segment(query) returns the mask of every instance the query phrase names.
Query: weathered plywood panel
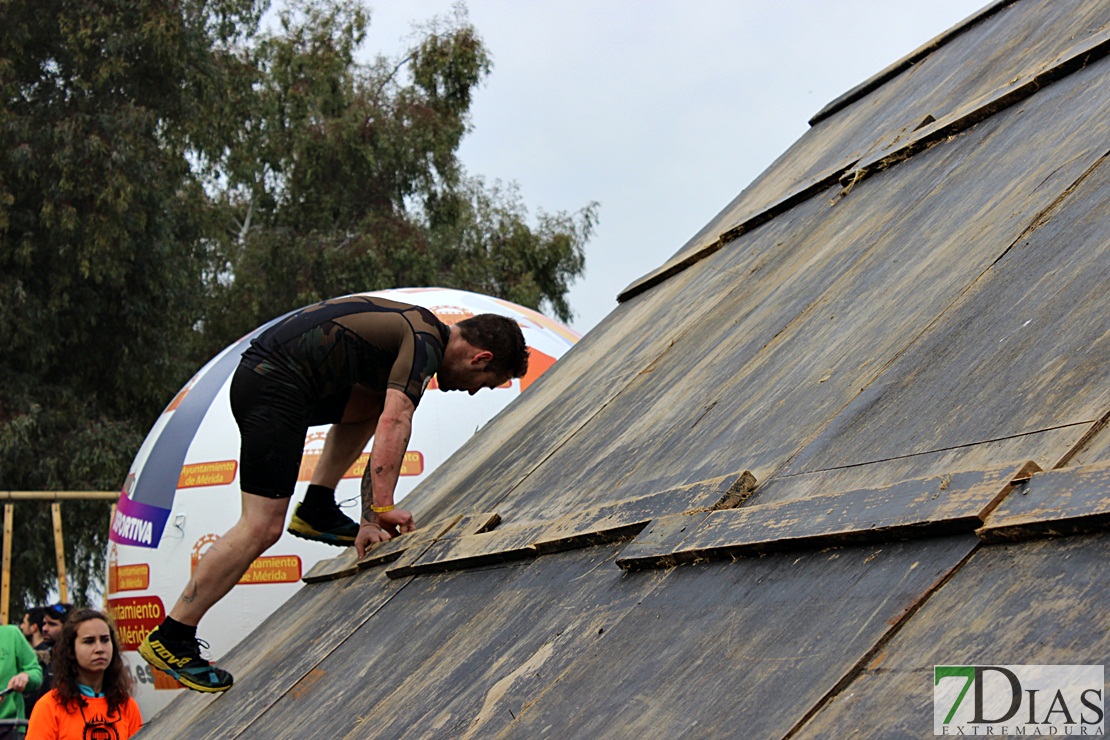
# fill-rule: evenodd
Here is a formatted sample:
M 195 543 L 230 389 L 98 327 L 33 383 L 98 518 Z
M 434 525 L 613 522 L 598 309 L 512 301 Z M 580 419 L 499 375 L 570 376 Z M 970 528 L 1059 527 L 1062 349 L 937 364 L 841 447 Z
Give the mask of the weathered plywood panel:
M 501 511 L 512 520 L 556 519 L 584 506 L 656 492 L 663 488 L 634 488 L 622 490 L 610 480 L 602 489 L 568 491 L 565 486 L 542 503 L 519 509 L 517 499 L 501 504 L 530 472 L 589 423 L 594 416 L 633 379 L 650 368 L 699 317 L 715 305 L 704 298 L 745 290 L 731 274 L 696 272 L 678 279 L 651 295 L 620 306 L 567 353 L 531 387 L 481 430 L 482 441 L 445 461 L 406 501 L 418 520 L 445 517 L 457 509 L 459 500 L 474 508 Z M 599 459 L 595 462 L 617 476 L 627 461 L 627 454 Z M 679 485 L 712 478 L 743 469 L 741 460 L 707 475 L 682 479 Z M 414 423 L 425 423 L 418 413 Z
M 1110 528 L 1110 461 L 1095 465 L 1060 469 L 1037 474 L 1021 487 L 1020 491 L 1009 497 L 993 513 L 978 534 L 983 541 L 994 542 L 1094 531 Z
M 818 702 L 931 589 L 977 545 L 974 536 L 801 554 L 775 555 L 732 563 L 705 564 L 665 571 L 665 580 L 642 598 L 636 608 L 579 650 L 579 657 L 559 675 L 548 678 L 548 689 L 539 699 L 523 708 L 503 731 L 488 737 L 540 737 L 557 730 L 562 737 L 783 737 L 800 714 Z M 621 583 L 634 583 L 646 574 L 628 574 Z
M 1110 664 L 1110 632 L 1106 627 L 1106 606 L 1110 601 L 1110 537 L 1101 535 L 982 547 L 897 633 L 886 646 L 864 664 L 856 676 L 801 728 L 796 738 L 826 738 L 840 735 L 849 727 L 854 736 L 875 738 L 922 737 L 932 735 L 932 673 L 934 665 L 1087 664 Z
M 345 579 L 306 585 L 270 616 L 250 635 L 218 662 L 235 676 L 235 685 L 227 692 L 214 696 L 187 691 L 144 725 L 143 736 L 164 739 L 176 738 L 231 737 L 243 731 L 287 691 L 304 679 L 323 658 L 341 644 L 357 627 L 401 590 L 404 584 L 366 573 Z
M 790 466 L 789 472 L 817 470 L 1016 435 L 1071 424 L 1089 429 L 1102 418 L 1110 404 L 1110 314 L 1106 309 L 1106 276 L 1110 274 L 1110 251 L 1105 236 L 1105 204 L 1110 202 L 1110 161 L 1104 156 L 979 280 L 874 382 L 864 390 Z M 1068 450 L 1042 450 L 1028 456 L 1047 468 Z
M 602 641 L 615 624 L 663 579 L 651 573 L 634 583 L 625 581 L 612 563 L 614 548 L 590 548 L 498 568 L 417 578 L 373 620 L 316 668 L 326 679 L 280 697 L 272 711 L 249 728 L 243 738 L 303 737 L 490 738 L 546 692 L 565 668 Z
M 1097 217 L 1079 212 L 1094 197 L 1093 182 L 1110 133 L 1110 64 L 1105 60 L 1038 93 L 1021 107 L 1010 108 L 968 131 L 862 183 L 834 205 L 822 199 L 806 202 L 744 238 L 744 250 L 715 255 L 693 269 L 700 274 L 730 272 L 745 289 L 712 297 L 718 304 L 517 487 L 511 505 L 542 508 L 551 489 L 571 498 L 613 488 L 665 489 L 679 476 L 708 477 L 722 468 L 746 467 L 763 481 L 777 471 L 798 473 L 947 450 L 978 454 L 975 445 L 1084 422 L 1102 392 L 1086 380 L 1091 356 L 1103 352 L 1095 283 L 1106 271 Z M 975 306 L 979 323 L 1005 313 L 995 326 L 947 339 L 958 347 L 972 341 L 996 355 L 990 362 L 957 365 L 949 362 L 953 349 L 937 344 L 914 356 L 936 375 L 927 391 L 903 357 L 942 323 L 956 333 L 967 318 L 947 319 L 953 306 L 967 304 L 970 285 L 995 281 L 997 293 Z M 1014 260 L 1014 250 L 1042 233 L 1069 248 L 1043 251 L 1030 279 L 1017 260 L 1012 273 L 993 275 Z M 1013 443 L 1008 455 L 1052 465 L 1060 436 L 1029 436 L 1030 450 Z M 852 453 L 785 463 L 810 441 L 827 435 Z M 1076 336 L 1085 353 L 1060 355 L 1072 330 L 1060 301 L 1073 300 L 1089 319 Z M 856 433 L 839 435 L 840 416 L 882 408 L 891 414 Z M 1073 365 L 1066 389 L 1048 381 L 1036 359 Z M 888 397 L 890 371 L 905 367 L 898 379 L 916 391 L 912 404 Z M 1038 312 L 1033 320 L 1003 292 L 1009 285 Z M 983 393 L 965 375 L 982 373 Z M 1037 409 L 1028 413 L 1030 393 L 1040 394 Z M 615 459 L 628 461 L 617 476 L 611 468 Z M 1061 121 L 1060 110 L 1077 111 Z M 1014 335 L 1007 345 L 999 331 Z

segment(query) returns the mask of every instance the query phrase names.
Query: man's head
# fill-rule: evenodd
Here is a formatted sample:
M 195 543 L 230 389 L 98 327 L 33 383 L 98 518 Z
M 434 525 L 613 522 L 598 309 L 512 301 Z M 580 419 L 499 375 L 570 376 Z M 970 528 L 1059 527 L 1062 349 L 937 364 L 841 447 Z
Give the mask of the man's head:
M 58 603 L 45 608 L 44 620 L 43 624 L 42 631 L 46 639 L 56 644 L 61 637 L 62 632 L 62 628 L 70 612 L 74 607 L 70 604 Z
M 25 613 L 22 621 L 20 625 L 21 630 L 26 638 L 33 647 L 37 647 L 45 638 L 42 630 L 43 630 L 46 609 L 43 607 L 33 607 Z
M 528 349 L 519 326 L 513 319 L 495 314 L 481 314 L 461 321 L 454 326 L 437 375 L 440 389 L 445 391 L 458 390 L 467 391 L 472 395 L 482 388 L 493 388 L 526 374 L 528 366 Z

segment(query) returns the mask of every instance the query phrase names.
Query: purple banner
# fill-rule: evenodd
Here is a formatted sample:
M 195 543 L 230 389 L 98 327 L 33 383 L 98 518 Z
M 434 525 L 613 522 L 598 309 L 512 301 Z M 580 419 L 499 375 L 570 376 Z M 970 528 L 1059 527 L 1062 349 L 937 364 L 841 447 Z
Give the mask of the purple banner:
M 116 512 L 111 525 L 110 540 L 120 544 L 151 548 L 157 547 L 171 510 L 134 501 L 129 498 L 126 493 L 121 493 Z

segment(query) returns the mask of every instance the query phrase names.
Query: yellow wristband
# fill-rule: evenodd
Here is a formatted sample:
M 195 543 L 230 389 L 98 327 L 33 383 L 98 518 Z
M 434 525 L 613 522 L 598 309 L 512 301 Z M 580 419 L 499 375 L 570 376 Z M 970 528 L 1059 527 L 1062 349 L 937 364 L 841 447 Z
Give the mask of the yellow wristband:
M 371 508 L 372 512 L 377 514 L 384 513 L 394 510 L 395 505 L 391 504 L 386 506 L 376 506 L 372 505 Z

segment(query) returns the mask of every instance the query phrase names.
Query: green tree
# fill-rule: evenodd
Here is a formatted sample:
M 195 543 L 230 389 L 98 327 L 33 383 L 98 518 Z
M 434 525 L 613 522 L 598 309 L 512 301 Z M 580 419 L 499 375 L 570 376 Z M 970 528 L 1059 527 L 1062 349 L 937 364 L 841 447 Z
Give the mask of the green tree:
M 218 245 L 222 267 L 212 275 L 214 300 L 204 328 L 213 353 L 261 322 L 299 306 L 339 294 L 394 287 L 434 285 L 488 292 L 534 308 L 548 308 L 565 321 L 573 315 L 565 297 L 570 284 L 584 270 L 584 248 L 596 221 L 597 204 L 589 204 L 576 214 L 539 214 L 535 227 L 515 190 L 467 177 L 455 153 L 470 125 L 469 110 L 475 90 L 491 69 L 488 53 L 460 7 L 452 17 L 434 19 L 423 28 L 418 43 L 398 59 L 379 56 L 369 63 L 358 61 L 369 17 L 360 5 L 343 2 L 293 2 L 279 13 L 280 31 L 262 36 L 253 51 L 261 76 L 235 146 L 221 162 L 212 164 L 210 186 L 228 219 Z
M 258 31 L 267 0 L 93 0 L 8 0 L 0 5 L 0 429 L 0 490 L 113 490 L 120 485 L 146 432 L 163 406 L 202 363 L 248 330 L 297 306 L 344 293 L 403 286 L 436 285 L 490 293 L 570 319 L 566 290 L 584 268 L 584 248 L 596 221 L 596 203 L 575 214 L 540 212 L 533 227 L 516 189 L 467 176 L 457 158 L 474 93 L 491 68 L 489 54 L 461 8 L 451 17 L 429 21 L 408 54 L 360 62 L 370 12 L 357 0 L 296 0 L 280 10 L 274 30 Z M 40 601 L 55 581 L 51 530 L 47 506 L 21 503 L 16 519 L 13 601 Z M 65 504 L 67 569 L 74 579 L 74 600 L 81 600 L 102 575 L 107 513 L 105 504 Z
M 237 41 L 257 23 L 262 6 L 252 0 L 170 3 L 99 2 L 73 3 L 60 0 L 8 0 L 0 6 L 0 345 L 0 490 L 117 489 L 146 431 L 171 394 L 193 371 L 191 327 L 203 312 L 207 259 L 201 238 L 206 229 L 208 198 L 191 171 L 189 153 L 200 148 L 189 139 L 206 127 L 204 112 L 219 87 L 226 87 L 222 71 Z M 16 602 L 42 599 L 55 580 L 51 526 L 45 504 L 20 504 L 15 518 L 13 592 Z M 75 599 L 85 599 L 88 585 L 102 574 L 108 505 L 66 502 L 62 509 Z

